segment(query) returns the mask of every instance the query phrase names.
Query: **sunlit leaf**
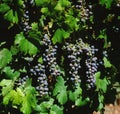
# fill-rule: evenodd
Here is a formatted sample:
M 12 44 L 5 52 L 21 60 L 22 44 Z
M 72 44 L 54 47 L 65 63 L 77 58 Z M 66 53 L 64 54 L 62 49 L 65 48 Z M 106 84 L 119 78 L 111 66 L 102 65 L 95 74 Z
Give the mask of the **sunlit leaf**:
M 97 86 L 96 90 L 98 91 L 101 90 L 105 93 L 106 93 L 108 84 L 109 84 L 105 76 L 103 79 L 100 78 L 101 72 L 97 72 L 95 75 L 96 81 L 96 88 Z
M 6 75 L 8 78 L 13 79 L 16 77 L 19 77 L 20 75 L 21 74 L 17 71 L 15 71 L 8 66 L 9 67 L 5 67 L 3 70 L 3 71 Z
M 0 68 L 5 67 L 12 59 L 12 55 L 10 51 L 7 49 L 5 48 L 1 50 L 0 53 Z
M 12 9 L 11 9 L 5 13 L 4 18 L 9 21 L 13 23 L 18 23 L 18 15 L 16 11 L 14 13 Z
M 60 76 L 58 77 L 57 78 L 57 84 L 56 82 L 55 87 L 53 91 L 53 95 L 56 96 L 57 96 L 58 102 L 61 104 L 65 104 L 67 102 L 68 98 L 67 97 L 67 93 L 64 79 Z
M 89 101 L 90 103 L 90 99 L 88 97 L 84 99 L 80 98 L 79 98 L 75 101 L 75 105 L 78 106 L 83 106 L 87 104 Z
M 63 114 L 63 109 L 60 107 L 56 105 L 52 105 L 50 112 L 50 114 Z
M 68 99 L 67 96 L 67 91 L 65 90 L 61 90 L 61 91 L 57 96 L 58 101 L 61 105 L 66 103 Z
M 50 98 L 49 101 L 44 101 L 39 105 L 37 105 L 36 110 L 42 113 L 48 113 L 48 112 L 53 105 L 54 101 L 54 99 Z
M 25 114 L 29 114 L 33 111 L 31 110 L 36 107 L 37 103 L 36 97 L 35 94 L 35 88 L 31 86 L 31 82 L 29 79 L 28 82 L 25 87 L 25 97 L 24 95 L 22 105 L 20 111 L 21 109 L 21 113 L 22 112 Z
M 110 68 L 112 65 L 109 60 L 105 57 L 103 59 L 105 68 Z
M 59 29 L 59 27 L 55 32 L 52 39 L 53 44 L 60 43 L 62 43 L 62 41 L 70 36 L 70 34 L 63 29 Z
M 1 4 L 0 5 L 0 13 L 4 13 L 7 12 L 10 8 L 7 4 L 3 3 Z
M 23 33 L 19 33 L 21 34 L 17 34 L 15 38 L 15 44 L 17 44 L 20 50 L 21 51 L 25 53 L 26 54 L 28 54 L 33 55 L 37 53 L 37 51 L 38 51 L 36 46 L 29 41 L 24 37 Z

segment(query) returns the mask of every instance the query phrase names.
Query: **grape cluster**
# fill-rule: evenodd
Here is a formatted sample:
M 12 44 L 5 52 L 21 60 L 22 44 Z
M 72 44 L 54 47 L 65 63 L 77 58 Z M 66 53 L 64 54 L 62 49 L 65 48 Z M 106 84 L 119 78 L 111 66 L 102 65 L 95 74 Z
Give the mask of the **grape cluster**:
M 28 75 L 27 75 L 23 77 L 20 77 L 18 80 L 18 84 L 17 82 L 18 86 L 20 86 L 24 87 L 24 85 L 25 85 L 27 80 L 29 79 Z
M 76 9 L 80 10 L 81 21 L 84 22 L 89 19 L 89 17 L 93 14 L 92 9 L 92 5 L 89 4 L 88 6 L 85 1 L 81 0 L 79 0 L 75 6 Z
M 86 67 L 86 74 L 85 72 L 86 76 L 87 80 L 86 78 L 87 85 L 86 83 L 87 86 L 87 89 L 90 89 L 94 87 L 95 85 L 95 73 L 97 72 L 98 68 L 99 65 L 97 61 L 97 57 L 95 55 L 97 51 L 98 53 L 98 48 L 97 50 L 94 46 L 90 46 L 92 47 L 88 50 L 86 51 L 89 51 L 85 54 L 87 54 L 87 57 L 85 61 Z
M 34 86 L 36 86 L 36 90 L 39 92 L 40 96 L 47 95 L 48 95 L 48 90 L 49 92 L 48 85 L 47 78 L 45 70 L 45 66 L 42 64 L 38 63 L 38 64 L 34 66 L 31 68 L 30 67 L 30 72 L 29 70 L 31 78 L 36 81 L 36 85 Z
M 28 1 L 24 0 L 23 7 L 23 17 L 21 19 L 21 27 L 24 32 L 25 33 L 26 33 L 30 30 L 31 30 L 30 22 L 29 9 L 29 5 L 33 5 L 34 4 L 34 0 L 30 0 Z
M 97 50 L 93 45 L 91 47 L 90 45 L 83 42 L 81 38 L 79 38 L 75 43 L 75 44 L 70 43 L 66 43 L 64 47 L 63 45 L 63 50 L 66 50 L 66 58 L 69 60 L 68 63 L 67 62 L 69 68 L 68 69 L 68 73 L 69 71 L 68 75 L 70 82 L 71 80 L 73 84 L 74 83 L 75 87 L 78 83 L 79 85 L 83 80 L 84 77 L 84 82 L 82 83 L 86 83 L 86 86 L 88 90 L 89 90 L 94 87 L 95 87 L 95 74 L 98 70 L 99 65 L 98 60 L 97 56 L 96 58 L 96 53 L 98 52 L 98 48 Z
M 44 34 L 44 36 L 40 43 L 42 43 L 40 44 L 48 48 L 51 44 L 51 41 L 49 36 L 47 35 L 49 34 Z
M 66 55 L 68 60 L 69 60 L 68 64 L 69 68 L 70 68 L 68 72 L 69 72 L 69 78 L 74 84 L 76 86 L 81 82 L 81 78 L 79 72 L 79 71 L 81 68 L 81 60 L 83 51 L 83 47 L 87 46 L 81 41 L 83 40 L 80 39 L 78 40 L 77 40 L 75 44 L 70 43 L 66 43 L 64 47 L 63 45 L 63 49 L 66 50 L 67 54 Z
M 57 57 L 57 50 L 58 46 L 56 45 L 52 45 L 51 41 L 48 35 L 46 34 L 45 34 L 42 43 L 43 41 L 43 43 L 46 47 L 45 52 L 43 54 L 43 60 L 46 65 L 46 67 L 48 70 L 48 74 L 53 78 L 60 75 L 60 71 L 59 67 L 57 63 L 57 59 L 56 61 Z

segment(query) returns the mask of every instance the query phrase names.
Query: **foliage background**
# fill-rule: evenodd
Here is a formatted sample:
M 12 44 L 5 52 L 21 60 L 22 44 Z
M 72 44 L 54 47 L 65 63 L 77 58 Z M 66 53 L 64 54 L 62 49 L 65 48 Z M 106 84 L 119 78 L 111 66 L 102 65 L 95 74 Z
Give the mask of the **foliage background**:
M 118 82 L 118 87 L 120 80 L 119 76 L 120 70 L 120 57 L 119 59 L 120 51 L 119 45 L 120 39 L 120 0 L 82 0 L 83 4 L 82 8 L 77 8 L 77 4 L 79 7 L 81 2 L 69 0 L 41 0 L 43 1 L 36 0 L 32 1 L 16 0 L 0 0 L 0 59 L 0 85 L 1 89 L 0 96 L 1 101 L 0 104 L 1 113 L 15 113 L 17 112 L 27 114 L 33 113 L 48 114 L 61 114 L 65 113 L 74 112 L 78 113 L 86 110 L 86 114 L 90 113 L 94 110 L 102 110 L 105 103 L 114 102 L 116 91 L 118 91 L 119 87 L 114 89 L 114 85 Z M 60 49 L 61 45 L 64 45 L 68 41 L 73 42 L 81 37 L 84 42 L 94 45 L 102 52 L 103 50 L 107 51 L 107 55 L 103 60 L 104 64 L 104 68 L 100 69 L 96 74 L 96 88 L 87 93 L 87 90 L 85 90 L 79 86 L 72 91 L 68 89 L 68 85 L 66 83 L 66 78 L 63 76 L 59 76 L 55 79 L 56 81 L 53 85 L 53 91 L 51 91 L 51 95 L 40 98 L 35 88 L 32 84 L 32 78 L 28 79 L 24 87 L 16 85 L 17 81 L 22 74 L 26 72 L 26 63 L 32 58 L 36 58 L 40 63 L 42 62 L 40 54 L 43 48 L 45 48 L 41 44 L 44 34 L 48 34 L 53 45 L 58 45 Z M 24 3 L 27 3 L 26 7 L 29 12 L 29 26 L 28 30 L 24 30 L 24 28 L 22 24 L 22 20 L 24 20 Z M 88 6 L 93 8 L 90 9 L 92 13 L 89 11 L 87 12 L 89 16 L 82 14 L 84 10 L 88 8 Z M 62 65 L 65 66 L 65 64 L 61 62 Z M 64 69 L 62 72 L 65 73 Z

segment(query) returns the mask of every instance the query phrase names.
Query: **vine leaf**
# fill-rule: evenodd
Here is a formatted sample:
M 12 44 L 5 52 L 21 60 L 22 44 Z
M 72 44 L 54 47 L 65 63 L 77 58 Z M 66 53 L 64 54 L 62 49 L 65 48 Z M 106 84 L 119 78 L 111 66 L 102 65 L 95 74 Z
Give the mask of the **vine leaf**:
M 41 6 L 42 5 L 50 2 L 50 0 L 35 0 L 35 2 L 37 6 Z
M 5 13 L 4 18 L 9 21 L 13 23 L 18 23 L 18 15 L 16 11 L 14 13 L 12 9 L 11 9 Z
M 25 96 L 23 97 L 23 101 L 21 105 L 21 109 L 20 107 L 21 112 L 23 112 L 23 114 L 29 114 L 33 111 L 31 110 L 36 107 L 37 103 L 36 97 L 35 96 L 35 92 L 36 92 L 34 87 L 31 86 L 31 80 L 28 80 L 27 84 L 26 84 L 24 92 L 25 92 Z
M 97 72 L 95 75 L 96 80 L 96 84 L 97 90 L 96 88 L 97 91 L 102 90 L 105 94 L 107 90 L 107 85 L 109 84 L 105 76 L 103 79 L 100 79 L 101 72 Z
M 21 51 L 25 53 L 25 54 L 29 54 L 32 55 L 36 54 L 38 50 L 37 47 L 30 42 L 24 37 L 23 33 L 19 33 L 21 34 L 17 34 L 15 38 L 15 44 L 18 45 L 18 46 L 20 50 Z
M 110 68 L 112 65 L 109 60 L 105 57 L 103 59 L 105 68 Z
M 103 103 L 104 101 L 104 96 L 99 93 L 98 96 L 99 103 L 98 110 L 102 110 L 104 107 Z
M 55 32 L 52 39 L 53 44 L 56 44 L 58 41 L 58 43 L 62 43 L 63 39 L 65 39 L 69 37 L 70 35 L 71 34 L 67 32 L 63 29 L 59 29 L 59 27 Z
M 78 106 L 83 106 L 87 104 L 90 100 L 90 98 L 88 97 L 83 100 L 82 98 L 80 98 L 75 101 L 75 105 Z
M 50 114 L 63 114 L 63 108 L 60 107 L 56 105 L 52 105 L 50 112 Z
M 113 0 L 101 0 L 98 2 L 102 5 L 105 5 L 106 9 L 110 9 L 112 4 Z
M 107 38 L 106 29 L 104 29 L 100 31 L 100 35 L 97 37 L 104 40 L 104 48 L 107 48 L 108 44 Z
M 76 32 L 79 28 L 79 24 L 78 26 L 79 19 L 74 17 L 74 16 L 67 14 L 65 14 L 65 19 L 66 17 L 65 22 L 68 26 L 69 26 L 71 30 L 76 30 Z
M 79 98 L 82 97 L 82 90 L 78 85 L 74 92 L 70 91 L 69 92 L 69 99 L 74 102 Z
M 77 87 L 74 92 L 70 91 L 69 92 L 69 99 L 73 102 L 75 102 L 75 105 L 78 106 L 83 106 L 87 104 L 90 100 L 87 96 L 84 100 L 82 97 L 82 90 L 79 85 L 78 87 L 77 85 Z
M 47 113 L 48 114 L 48 112 L 52 106 L 54 102 L 54 99 L 50 98 L 49 101 L 43 101 L 39 106 L 38 104 L 35 110 L 42 113 Z
M 16 71 L 15 72 L 12 68 L 11 70 L 11 67 L 8 66 L 4 68 L 3 71 L 6 75 L 8 78 L 13 79 L 16 77 L 16 78 L 20 76 L 20 72 Z
M 65 8 L 66 7 L 70 5 L 71 3 L 67 0 L 58 0 L 58 2 L 54 9 L 58 11 L 63 11 Z
M 11 90 L 5 97 L 4 95 L 3 102 L 4 104 L 8 104 L 10 100 L 11 102 L 12 100 L 12 104 L 15 105 L 20 105 L 21 104 L 23 99 L 23 93 L 22 92 L 18 87 L 16 91 L 15 90 Z
M 4 13 L 7 12 L 10 8 L 7 4 L 3 3 L 1 4 L 0 5 L 0 13 Z
M 0 68 L 5 67 L 12 59 L 12 55 L 10 51 L 7 49 L 5 48 L 1 50 L 0 53 Z
M 58 102 L 61 104 L 65 104 L 67 102 L 68 98 L 67 97 L 67 93 L 64 79 L 62 78 L 64 77 L 59 76 L 57 79 L 57 84 L 56 82 L 55 87 L 53 91 L 53 96 L 57 96 Z
M 4 95 L 3 100 L 3 104 L 7 105 L 8 104 L 11 97 L 11 95 L 9 95 L 10 92 L 13 88 L 13 81 L 12 80 L 4 79 L 0 82 L 0 86 L 2 87 L 2 93 L 1 93 L 3 97 Z
M 67 101 L 67 91 L 63 90 L 62 89 L 61 94 L 60 92 L 57 96 L 58 101 L 61 105 L 66 103 Z

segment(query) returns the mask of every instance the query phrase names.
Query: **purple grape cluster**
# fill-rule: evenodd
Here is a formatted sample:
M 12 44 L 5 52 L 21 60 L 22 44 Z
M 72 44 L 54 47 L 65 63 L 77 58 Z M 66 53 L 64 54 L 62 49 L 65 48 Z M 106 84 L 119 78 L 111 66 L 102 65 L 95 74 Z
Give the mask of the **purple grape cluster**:
M 92 5 L 88 4 L 90 5 L 86 5 L 86 2 L 82 0 L 79 0 L 75 6 L 75 8 L 79 10 L 80 12 L 81 21 L 84 22 L 89 19 L 89 17 L 93 14 L 92 9 Z
M 36 83 L 38 83 L 34 86 L 36 86 L 36 90 L 38 91 L 40 96 L 48 95 L 49 90 L 48 86 L 47 75 L 46 77 L 45 66 L 42 64 L 38 63 L 38 64 L 32 67 L 29 72 L 30 72 L 31 77 L 33 80 L 36 79 Z
M 26 76 L 22 77 L 19 78 L 17 84 L 19 85 L 17 86 L 21 86 L 24 87 L 26 83 L 26 82 L 29 78 L 27 74 Z
M 83 50 L 83 48 L 85 45 L 80 38 L 79 40 L 77 40 L 75 44 L 70 43 L 66 43 L 64 47 L 63 45 L 63 50 L 66 50 L 66 55 L 68 60 L 70 61 L 68 63 L 69 69 L 68 73 L 69 71 L 69 80 L 71 80 L 74 84 L 76 86 L 81 83 L 81 78 L 79 72 L 79 71 L 81 68 L 81 61 Z
M 97 50 L 94 46 L 91 46 L 90 50 L 88 50 L 87 55 L 87 57 L 85 61 L 86 69 L 86 74 L 85 72 L 86 76 L 87 80 L 86 78 L 87 85 L 86 83 L 87 87 L 88 90 L 94 87 L 95 85 L 95 74 L 98 70 L 99 65 L 97 61 L 98 58 L 95 56 L 96 52 L 98 52 L 98 48 Z
M 68 64 L 69 69 L 68 70 L 69 73 L 68 74 L 69 80 L 73 82 L 75 86 L 79 84 L 80 85 L 83 80 L 84 77 L 84 85 L 85 83 L 88 90 L 89 90 L 94 87 L 95 87 L 95 74 L 98 70 L 99 65 L 98 60 L 97 56 L 96 58 L 96 53 L 98 52 L 98 48 L 97 50 L 93 45 L 91 46 L 88 44 L 83 42 L 81 38 L 79 38 L 74 44 L 72 43 L 67 43 L 63 46 L 63 50 L 65 50 L 67 59 L 69 60 L 67 64 Z M 86 71 L 85 72 L 85 73 L 82 72 Z
M 34 0 L 30 0 L 28 1 L 24 0 L 23 7 L 23 16 L 21 20 L 21 27 L 25 34 L 28 33 L 29 30 L 31 30 L 30 22 L 29 9 L 29 5 L 33 5 L 34 4 Z
M 47 68 L 49 73 L 48 73 L 51 77 L 55 77 L 60 75 L 60 71 L 59 67 L 57 63 L 57 50 L 58 46 L 56 45 L 52 45 L 51 41 L 48 35 L 46 34 L 45 34 L 42 42 L 44 46 L 45 44 L 46 47 L 45 52 L 43 54 L 43 61 L 46 65 L 46 69 Z

